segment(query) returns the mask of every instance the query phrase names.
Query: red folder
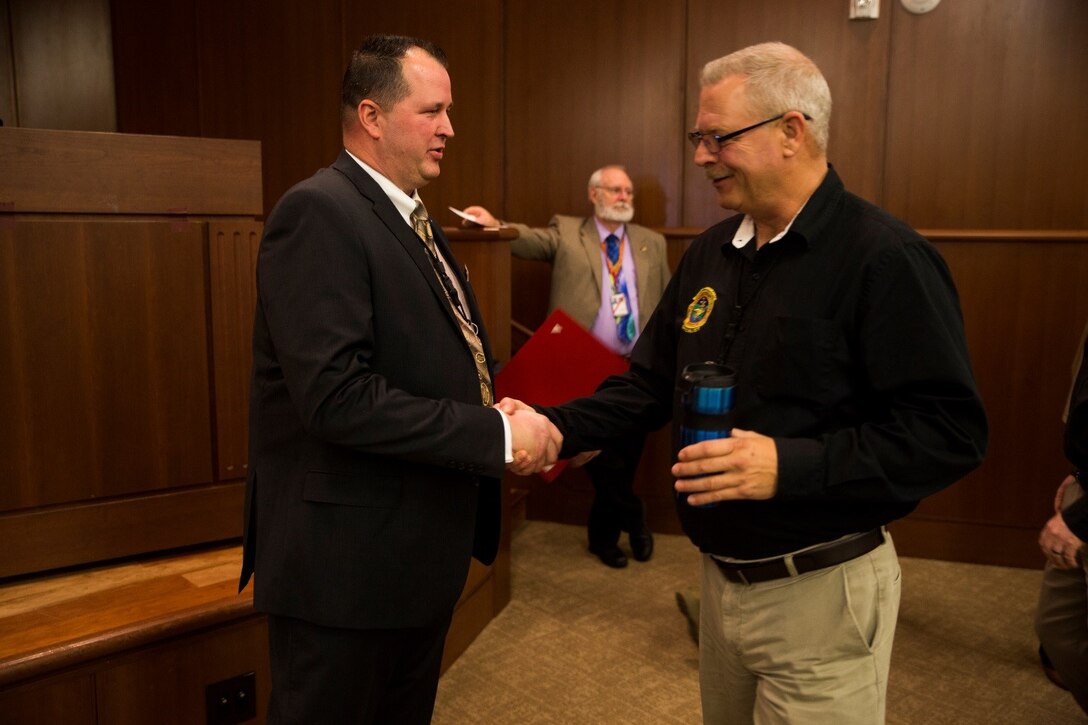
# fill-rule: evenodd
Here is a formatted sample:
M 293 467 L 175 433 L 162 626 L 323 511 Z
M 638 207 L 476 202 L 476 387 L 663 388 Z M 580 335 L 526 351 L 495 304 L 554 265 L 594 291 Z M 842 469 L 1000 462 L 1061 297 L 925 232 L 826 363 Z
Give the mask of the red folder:
M 607 376 L 627 371 L 628 365 L 626 359 L 608 349 L 562 310 L 557 308 L 545 321 L 496 376 L 494 382 L 497 400 L 506 397 L 515 398 L 529 404 L 556 405 L 578 397 L 590 395 Z M 548 471 L 538 474 L 546 481 L 554 480 L 568 463 L 563 459 Z

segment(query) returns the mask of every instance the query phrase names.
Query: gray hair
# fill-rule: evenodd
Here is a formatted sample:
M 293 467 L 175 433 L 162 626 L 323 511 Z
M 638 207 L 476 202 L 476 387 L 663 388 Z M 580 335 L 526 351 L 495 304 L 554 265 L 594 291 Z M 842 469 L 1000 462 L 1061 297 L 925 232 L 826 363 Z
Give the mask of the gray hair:
M 598 169 L 591 174 L 588 184 L 588 191 L 601 185 L 601 177 L 606 170 L 615 169 L 627 173 L 626 169 L 624 166 L 617 164 L 609 164 Z
M 818 67 L 806 56 L 791 46 L 778 42 L 770 42 L 747 47 L 707 63 L 702 70 L 700 81 L 702 87 L 714 86 L 730 75 L 745 76 L 745 95 L 751 105 L 751 110 L 760 118 L 794 110 L 810 115 L 809 127 L 816 149 L 821 153 L 826 153 L 827 149 L 832 101 L 829 87 Z

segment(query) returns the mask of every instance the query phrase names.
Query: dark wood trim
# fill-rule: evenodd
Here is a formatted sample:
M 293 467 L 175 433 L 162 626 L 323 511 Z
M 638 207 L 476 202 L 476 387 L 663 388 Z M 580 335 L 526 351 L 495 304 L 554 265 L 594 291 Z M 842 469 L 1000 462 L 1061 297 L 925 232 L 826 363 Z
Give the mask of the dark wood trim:
M 196 215 L 262 215 L 260 141 L 209 139 L 2 127 L 0 131 L 0 161 L 5 171 L 0 177 L 0 211 L 17 212 Z
M 499 242 L 507 242 L 517 238 L 518 234 L 514 228 L 510 227 L 488 228 L 471 228 L 449 227 L 443 226 L 442 231 L 451 242 L 464 241 Z
M 181 612 L 161 616 L 150 620 L 130 623 L 83 638 L 62 642 L 39 650 L 0 660 L 0 687 L 6 687 L 27 680 L 48 675 L 137 648 L 160 643 L 171 638 L 189 635 L 227 623 L 237 623 L 253 619 L 260 619 L 265 616 L 252 610 L 252 594 L 241 593 L 233 603 L 213 602 Z
M 240 537 L 243 519 L 243 481 L 183 489 L 167 492 L 34 510 L 8 512 L 0 516 L 0 540 L 5 541 L 4 554 L 0 559 L 0 579 L 20 575 L 154 551 L 171 549 L 199 542 L 222 541 Z
M 919 229 L 918 233 L 932 242 L 969 242 L 973 241 L 986 242 L 1088 242 L 1088 230 L 1002 229 Z
M 252 365 L 252 325 L 257 296 L 256 283 L 256 262 L 263 226 L 260 222 L 240 220 L 209 222 L 208 227 L 209 264 L 211 368 L 213 372 L 217 481 L 245 478 L 248 467 L 248 410 L 250 377 Z
M 907 518 L 894 522 L 889 526 L 899 555 L 989 565 L 1041 569 L 1045 562 L 1038 545 L 1039 528 L 952 520 L 915 514 Z
M 917 229 L 918 233 L 931 241 L 1055 241 L 1088 242 L 1088 230 L 1012 229 L 960 229 L 940 228 L 938 229 Z M 667 241 L 678 240 L 691 240 L 704 232 L 705 228 L 695 227 L 658 227 L 653 229 L 665 236 Z

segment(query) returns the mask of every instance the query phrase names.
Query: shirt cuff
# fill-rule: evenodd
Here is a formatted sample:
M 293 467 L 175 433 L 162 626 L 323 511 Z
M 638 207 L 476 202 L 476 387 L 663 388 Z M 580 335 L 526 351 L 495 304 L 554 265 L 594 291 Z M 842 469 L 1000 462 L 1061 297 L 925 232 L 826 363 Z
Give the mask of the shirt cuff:
M 505 463 L 513 463 L 512 437 L 511 426 L 507 415 L 496 407 L 495 409 L 500 415 L 503 423 L 504 431 L 504 459 Z
M 823 492 L 825 475 L 824 464 L 824 446 L 819 441 L 801 438 L 774 438 L 778 459 L 778 484 L 775 498 L 787 500 L 794 499 L 810 499 L 818 496 Z

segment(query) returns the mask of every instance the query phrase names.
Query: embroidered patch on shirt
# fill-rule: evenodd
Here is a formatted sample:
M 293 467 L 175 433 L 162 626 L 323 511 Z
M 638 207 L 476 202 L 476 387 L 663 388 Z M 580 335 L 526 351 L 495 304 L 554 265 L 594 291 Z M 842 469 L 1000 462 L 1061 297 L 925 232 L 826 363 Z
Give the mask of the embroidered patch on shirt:
M 704 287 L 698 291 L 687 308 L 687 312 L 682 327 L 685 332 L 692 333 L 697 332 L 706 322 L 714 306 L 717 296 L 715 291 L 709 287 Z

